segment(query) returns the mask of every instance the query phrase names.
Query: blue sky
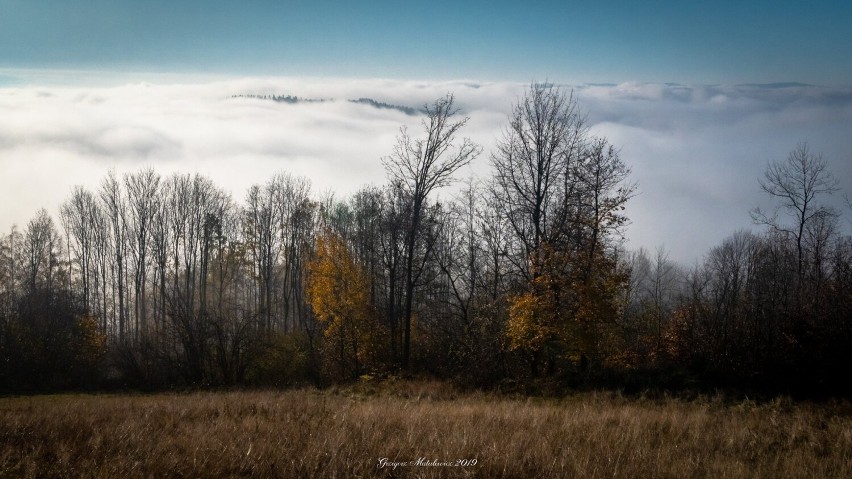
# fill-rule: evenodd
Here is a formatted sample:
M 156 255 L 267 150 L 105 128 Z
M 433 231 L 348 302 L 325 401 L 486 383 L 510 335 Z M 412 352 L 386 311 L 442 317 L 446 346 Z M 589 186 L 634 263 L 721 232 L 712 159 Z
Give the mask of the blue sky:
M 239 1 L 0 0 L 0 68 L 33 68 L 146 71 L 219 74 L 446 79 L 464 78 L 523 81 L 546 78 L 576 82 L 615 82 L 754 83 L 795 81 L 825 85 L 852 84 L 852 2 L 829 0 L 814 2 L 784 1 L 722 2 L 644 1 L 558 1 L 554 2 L 454 1 L 407 2 L 377 0 L 361 2 L 296 1 Z

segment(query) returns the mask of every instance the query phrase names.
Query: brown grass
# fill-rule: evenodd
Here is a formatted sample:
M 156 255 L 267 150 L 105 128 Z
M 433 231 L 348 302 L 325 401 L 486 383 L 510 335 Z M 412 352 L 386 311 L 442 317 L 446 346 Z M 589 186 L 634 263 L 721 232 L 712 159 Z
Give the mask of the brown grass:
M 719 478 L 852 477 L 852 415 L 849 404 L 817 405 L 778 400 L 763 404 L 703 399 L 694 401 L 629 399 L 610 393 L 587 393 L 559 400 L 513 399 L 477 394 L 461 394 L 440 383 L 405 383 L 389 388 L 358 387 L 328 391 L 243 392 L 140 395 L 59 395 L 0 399 L 0 477 L 436 477 Z M 389 465 L 419 459 L 442 462 L 477 459 L 474 466 Z M 388 467 L 378 468 L 379 458 L 388 458 Z

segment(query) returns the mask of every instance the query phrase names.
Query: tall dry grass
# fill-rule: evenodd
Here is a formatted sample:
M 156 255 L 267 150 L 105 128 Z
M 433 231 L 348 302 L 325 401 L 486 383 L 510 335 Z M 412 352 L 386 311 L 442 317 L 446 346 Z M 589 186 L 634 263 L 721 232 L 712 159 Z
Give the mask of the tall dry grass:
M 443 384 L 405 383 L 390 389 L 357 388 L 329 391 L 244 392 L 141 395 L 60 395 L 0 399 L 0 477 L 436 477 L 719 478 L 852 477 L 852 415 L 848 404 L 823 405 L 797 404 L 782 400 L 761 404 L 704 399 L 695 401 L 630 399 L 607 393 L 587 393 L 559 400 L 515 399 L 476 394 L 460 394 Z M 476 459 L 476 465 L 460 466 L 412 465 L 419 458 L 442 463 Z M 380 458 L 387 458 L 386 468 L 378 468 Z

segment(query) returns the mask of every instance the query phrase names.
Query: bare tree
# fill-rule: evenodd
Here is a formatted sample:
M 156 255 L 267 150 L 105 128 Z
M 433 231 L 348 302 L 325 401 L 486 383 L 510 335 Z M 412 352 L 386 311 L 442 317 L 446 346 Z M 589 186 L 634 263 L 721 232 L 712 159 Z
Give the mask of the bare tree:
M 456 139 L 458 132 L 468 121 L 467 117 L 458 121 L 451 120 L 459 111 L 454 105 L 454 97 L 449 94 L 425 107 L 426 117 L 422 123 L 426 138 L 413 138 L 405 127 L 401 128 L 392 155 L 382 160 L 391 182 L 399 184 L 408 196 L 412 205 L 406 240 L 405 293 L 403 356 L 403 369 L 409 368 L 411 323 L 413 294 L 415 286 L 414 269 L 414 255 L 420 236 L 420 229 L 425 203 L 432 190 L 448 185 L 452 180 L 452 175 L 459 169 L 468 164 L 481 153 L 481 147 L 465 137 L 458 146 Z
M 100 203 L 94 203 L 89 220 L 92 228 L 92 245 L 94 252 L 93 263 L 94 267 L 93 276 L 93 301 L 99 313 L 101 331 L 105 334 L 109 332 L 108 315 L 109 293 L 108 295 L 110 265 L 112 257 L 108 222 Z
M 378 305 L 379 288 L 381 261 L 380 253 L 382 212 L 384 200 L 382 190 L 374 186 L 370 186 L 360 189 L 349 201 L 354 214 L 354 232 L 352 240 L 352 246 L 358 260 L 364 267 L 371 279 L 370 284 L 370 302 L 374 307 Z
M 129 209 L 128 236 L 130 250 L 134 260 L 134 307 L 135 333 L 137 340 L 141 330 L 142 335 L 147 334 L 147 285 L 150 243 L 154 227 L 153 222 L 159 206 L 160 198 L 160 177 L 151 167 L 134 174 L 129 174 L 124 177 Z
M 587 251 L 590 259 L 599 253 L 607 238 L 619 233 L 621 228 L 628 222 L 627 217 L 622 213 L 628 200 L 634 196 L 637 188 L 635 183 L 629 181 L 631 170 L 621 159 L 617 150 L 604 138 L 595 138 L 586 149 L 583 160 L 578 166 L 576 174 L 581 186 L 579 194 L 580 212 L 579 222 L 586 228 Z
M 159 191 L 160 200 L 156 203 L 152 218 L 151 233 L 151 248 L 154 264 L 154 290 L 153 299 L 155 333 L 161 332 L 165 321 L 166 311 L 167 283 L 169 271 L 169 246 L 173 232 L 171 228 L 173 211 L 169 206 L 173 193 L 172 189 L 174 185 L 173 181 L 166 180 L 162 182 Z
M 630 273 L 623 289 L 623 301 L 625 305 L 623 320 L 624 334 L 633 349 L 641 355 L 641 361 L 654 361 L 664 349 L 664 333 L 678 304 L 678 297 L 683 296 L 686 273 L 681 266 L 669 259 L 669 254 L 664 247 L 660 245 L 652 257 L 644 247 L 628 254 L 622 259 L 624 269 Z
M 447 305 L 453 315 L 464 325 L 470 324 L 472 317 L 472 307 L 480 287 L 484 286 L 483 269 L 483 250 L 477 228 L 477 213 L 479 194 L 475 183 L 470 179 L 455 202 L 451 204 L 447 210 L 442 212 L 438 222 L 438 232 L 439 236 L 434 258 L 443 280 L 443 286 L 447 291 Z
M 24 250 L 27 260 L 27 278 L 26 285 L 32 292 L 41 287 L 51 291 L 54 285 L 55 277 L 59 264 L 58 258 L 61 245 L 61 239 L 55 227 L 52 219 L 44 209 L 40 209 L 36 216 L 29 222 L 24 235 Z
M 809 265 L 808 272 L 817 290 L 821 290 L 827 271 L 827 266 L 833 241 L 837 236 L 839 215 L 832 210 L 826 208 L 817 214 L 809 221 L 804 233 L 805 237 L 804 242 Z
M 95 222 L 99 214 L 99 206 L 93 194 L 81 186 L 76 186 L 72 192 L 71 198 L 62 205 L 60 212 L 61 217 L 70 245 L 70 249 L 74 256 L 74 261 L 79 269 L 84 302 L 87 310 L 91 311 L 95 305 L 93 298 L 96 292 L 92 287 L 92 283 L 96 281 L 96 261 L 95 256 L 97 246 L 95 240 L 97 226 Z
M 7 315 L 21 289 L 21 271 L 24 263 L 22 250 L 23 240 L 23 236 L 14 224 L 8 235 L 0 236 L 0 297 L 2 300 L 0 315 Z
M 207 305 L 206 296 L 211 251 L 219 240 L 219 226 L 231 206 L 231 198 L 206 177 L 197 175 L 177 175 L 169 178 L 167 190 L 172 194 L 166 199 L 172 211 L 171 218 L 174 278 L 173 288 L 167 302 L 172 329 L 180 346 L 177 359 L 187 379 L 191 382 L 200 382 L 206 374 L 205 365 L 209 358 L 210 336 L 212 326 L 206 310 Z
M 280 253 L 281 247 L 281 238 L 277 230 L 281 206 L 276 197 L 276 184 L 274 180 L 263 186 L 255 185 L 250 188 L 247 196 L 244 217 L 246 240 L 256 268 L 259 287 L 258 308 L 264 318 L 266 330 L 272 330 L 273 277 Z
M 568 223 L 572 218 L 572 198 L 577 185 L 575 176 L 569 172 L 579 161 L 586 138 L 587 127 L 572 93 L 567 94 L 554 85 L 533 83 L 523 98 L 514 106 L 504 135 L 491 159 L 494 170 L 495 192 L 505 215 L 522 248 L 516 261 L 522 274 L 529 280 L 541 274 L 541 245 L 564 241 Z
M 23 262 L 23 236 L 14 225 L 8 235 L 0 235 L 0 358 L 4 358 L 4 353 L 10 336 L 9 325 L 13 318 L 17 300 L 22 291 L 20 273 Z M 9 370 L 11 366 L 8 361 L 0 361 L 0 378 Z
M 838 214 L 830 208 L 818 203 L 819 196 L 835 192 L 838 188 L 838 182 L 832 175 L 822 155 L 810 151 L 808 144 L 803 142 L 794 149 L 783 162 L 775 162 L 768 165 L 765 172 L 765 178 L 760 181 L 760 188 L 780 203 L 771 215 L 757 207 L 750 213 L 755 223 L 767 225 L 776 230 L 792 235 L 795 239 L 797 251 L 797 271 L 800 281 L 804 273 L 804 247 L 806 230 L 810 223 L 821 216 Z M 792 219 L 792 224 L 786 224 L 777 217 L 781 210 Z
M 384 285 L 385 308 L 390 334 L 390 346 L 391 354 L 395 361 L 398 357 L 399 337 L 399 313 L 402 309 L 403 299 L 403 290 L 401 269 L 404 258 L 406 229 L 404 225 L 405 218 L 409 217 L 410 205 L 398 185 L 388 185 L 382 193 L 380 219 L 378 227 L 379 243 L 381 262 L 385 278 Z
M 281 311 L 284 330 L 295 329 L 297 321 L 301 316 L 304 299 L 304 287 L 303 280 L 306 266 L 303 262 L 303 252 L 312 242 L 308 233 L 313 225 L 313 206 L 310 200 L 310 183 L 308 179 L 287 174 L 279 174 L 272 179 L 276 184 L 276 201 L 280 208 L 277 220 L 282 252 L 281 279 Z
M 496 302 L 506 287 L 506 276 L 511 272 L 513 264 L 508 252 L 510 245 L 513 240 L 510 223 L 500 203 L 499 187 L 492 181 L 483 192 L 479 207 L 476 212 L 477 220 L 477 229 L 481 237 L 482 245 L 488 258 L 486 270 L 486 288 L 491 302 Z
M 114 171 L 110 171 L 101 184 L 100 197 L 104 207 L 105 213 L 111 232 L 111 242 L 113 255 L 114 281 L 118 295 L 118 303 L 114 308 L 117 312 L 119 339 L 120 343 L 125 341 L 127 315 L 126 308 L 126 278 L 125 270 L 126 264 L 127 208 L 125 200 L 121 190 L 121 185 L 117 179 Z

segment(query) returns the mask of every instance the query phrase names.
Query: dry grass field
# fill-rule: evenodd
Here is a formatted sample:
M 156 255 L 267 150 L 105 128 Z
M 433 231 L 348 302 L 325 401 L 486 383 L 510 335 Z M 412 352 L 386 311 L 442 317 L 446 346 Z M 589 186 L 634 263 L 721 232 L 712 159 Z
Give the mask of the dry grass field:
M 531 399 L 460 393 L 441 383 L 418 382 L 378 388 L 353 387 L 326 391 L 241 392 L 138 395 L 54 395 L 0 398 L 0 477 L 323 477 L 436 477 L 719 478 L 852 477 L 852 408 L 848 403 L 801 404 L 780 400 L 759 404 L 747 401 L 731 402 L 711 398 L 692 400 L 627 398 L 611 393 L 584 393 L 561 399 Z

